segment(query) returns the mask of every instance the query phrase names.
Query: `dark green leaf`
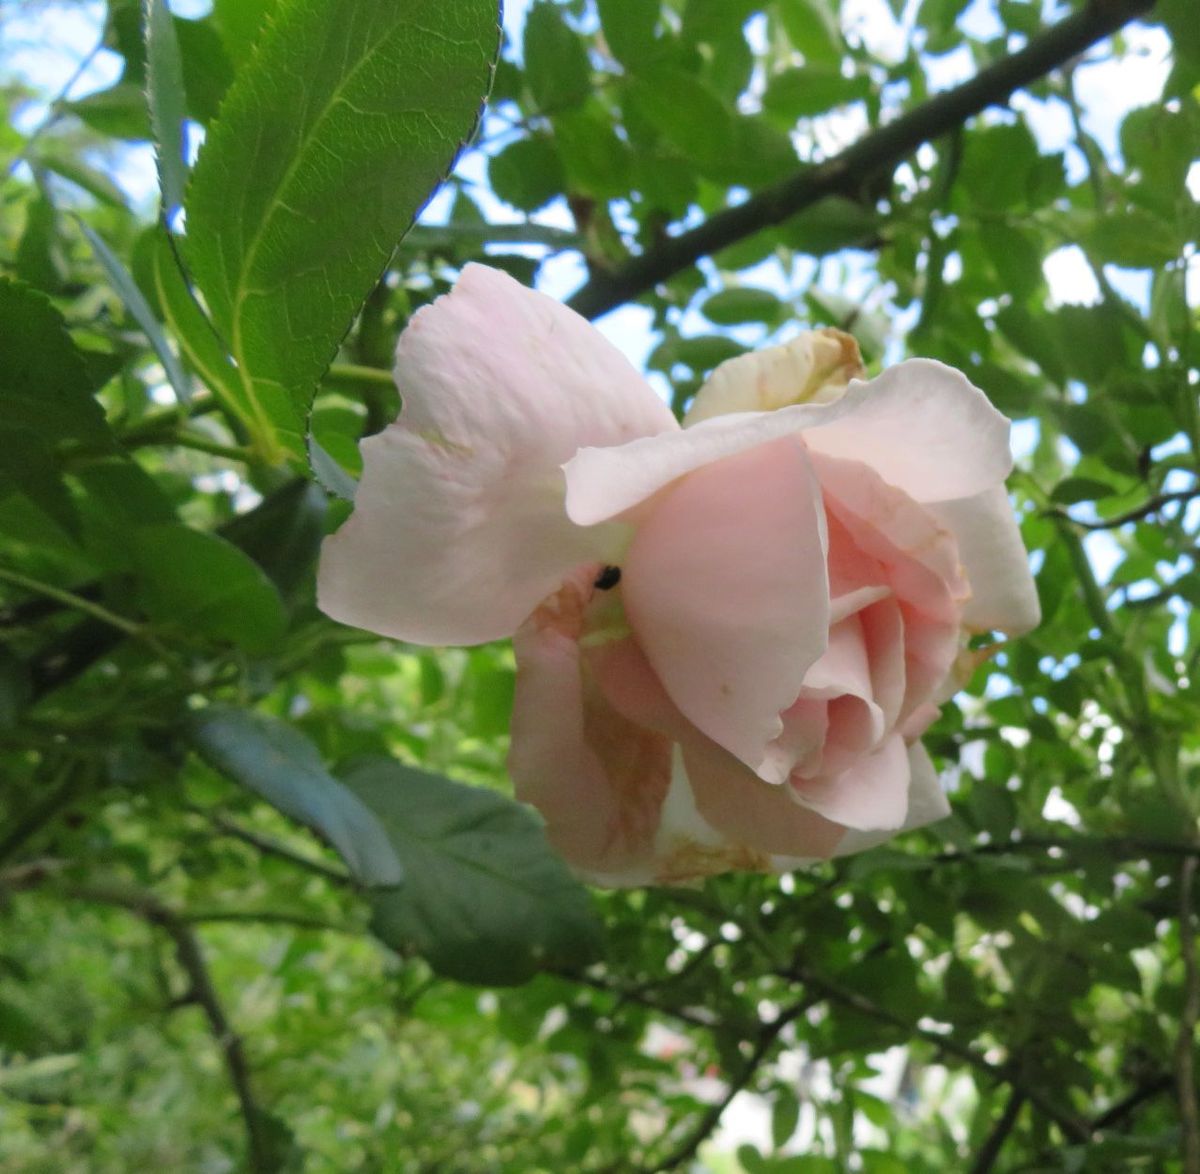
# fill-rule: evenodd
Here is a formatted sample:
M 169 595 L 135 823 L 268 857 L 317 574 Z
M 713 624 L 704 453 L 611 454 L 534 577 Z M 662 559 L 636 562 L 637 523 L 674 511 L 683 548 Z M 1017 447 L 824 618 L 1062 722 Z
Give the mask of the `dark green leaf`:
M 1057 504 L 1068 505 L 1083 501 L 1095 500 L 1110 496 L 1116 492 L 1110 484 L 1086 477 L 1068 477 L 1056 485 L 1051 495 L 1051 500 Z
M 520 210 L 530 212 L 537 210 L 564 190 L 564 174 L 562 164 L 552 139 L 540 134 L 515 141 L 489 161 L 488 176 L 496 195 Z
M 526 81 L 539 111 L 554 114 L 582 104 L 591 92 L 590 65 L 582 39 L 566 25 L 560 7 L 554 4 L 542 2 L 534 4 L 527 13 L 524 28 L 523 51 Z
M 134 563 L 139 575 L 140 601 L 152 618 L 175 629 L 220 641 L 229 641 L 253 652 L 267 652 L 283 634 L 285 624 L 281 598 L 271 581 L 248 556 L 221 538 L 176 524 L 155 524 L 138 528 L 129 537 Z
M 659 15 L 657 5 L 646 0 L 596 0 L 605 40 L 614 55 L 627 69 L 636 70 L 651 64 L 658 55 L 658 45 L 654 37 Z
M 336 849 L 360 884 L 373 887 L 400 885 L 405 872 L 379 820 L 351 791 L 325 770 L 316 747 L 294 727 L 262 714 L 215 704 L 193 714 L 190 725 L 191 738 L 202 757 L 213 767 L 265 799 L 285 814 L 313 829 Z
M 767 290 L 748 287 L 723 289 L 709 296 L 703 303 L 702 312 L 710 321 L 720 325 L 734 325 L 751 322 L 761 322 L 776 326 L 785 312 L 785 306 L 776 295 Z
M 843 44 L 837 16 L 837 6 L 829 0 L 776 0 L 776 8 L 789 39 L 810 64 L 824 63 L 831 64 L 840 60 Z
M 144 93 L 140 85 L 127 81 L 123 81 L 108 89 L 90 94 L 80 100 L 66 104 L 66 108 L 89 126 L 103 134 L 114 138 L 136 141 L 148 141 L 151 137 L 150 120 Z
M 53 205 L 43 194 L 28 202 L 25 227 L 18 246 L 16 258 L 16 274 L 22 281 L 47 293 L 59 293 L 62 287 L 65 269 L 58 238 L 58 218 Z
M 72 535 L 78 532 L 79 520 L 75 505 L 63 481 L 62 474 L 45 439 L 29 427 L 11 428 L 0 423 L 0 499 L 12 493 L 22 493 Z
M 869 79 L 863 76 L 846 77 L 834 66 L 807 66 L 789 69 L 770 78 L 763 96 L 763 106 L 766 111 L 788 122 L 823 113 L 837 106 L 865 98 L 872 91 Z
M 495 792 L 457 783 L 389 761 L 372 761 L 347 774 L 345 782 L 379 816 L 404 863 L 407 881 L 401 890 L 373 895 L 375 933 L 398 949 L 416 948 L 438 972 L 457 980 L 493 984 L 524 982 L 541 968 L 579 967 L 594 959 L 599 947 L 599 928 L 587 894 L 548 845 L 538 820 L 530 810 Z
M 106 445 L 109 435 L 102 408 L 92 396 L 91 380 L 84 359 L 67 332 L 65 322 L 46 296 L 26 286 L 0 276 L 0 417 L 8 427 L 27 427 L 48 442 L 69 438 Z

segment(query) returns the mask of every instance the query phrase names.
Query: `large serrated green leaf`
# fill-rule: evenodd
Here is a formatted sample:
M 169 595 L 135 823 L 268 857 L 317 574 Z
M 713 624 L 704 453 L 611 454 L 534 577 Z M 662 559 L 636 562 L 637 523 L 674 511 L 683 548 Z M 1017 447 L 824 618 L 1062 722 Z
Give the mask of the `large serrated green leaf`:
M 402 889 L 373 895 L 375 933 L 394 948 L 416 948 L 440 974 L 463 981 L 496 984 L 521 983 L 543 968 L 584 965 L 598 953 L 600 929 L 586 892 L 550 848 L 532 811 L 493 791 L 457 783 L 383 759 L 366 762 L 345 776 L 345 782 L 379 817 L 405 865 L 406 882 Z
M 304 457 L 305 416 L 315 386 L 389 256 L 473 129 L 499 41 L 495 1 L 391 0 L 291 0 L 278 8 L 273 22 L 230 89 L 196 166 L 188 195 L 186 255 L 217 328 L 238 367 L 242 415 L 264 455 Z

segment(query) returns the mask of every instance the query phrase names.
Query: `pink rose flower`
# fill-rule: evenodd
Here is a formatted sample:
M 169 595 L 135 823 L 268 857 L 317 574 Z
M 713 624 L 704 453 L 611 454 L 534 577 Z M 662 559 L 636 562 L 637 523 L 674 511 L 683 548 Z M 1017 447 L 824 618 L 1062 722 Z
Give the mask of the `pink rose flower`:
M 518 797 L 540 809 L 553 845 L 583 876 L 611 886 L 677 881 L 735 868 L 776 870 L 863 849 L 949 812 L 937 775 L 918 738 L 964 677 L 969 633 L 1028 631 L 1039 619 L 1036 595 L 1003 482 L 1011 467 L 1007 421 L 962 374 L 934 361 L 911 359 L 866 382 L 852 338 L 824 330 L 722 364 L 699 393 L 682 429 L 645 380 L 582 317 L 496 271 L 469 265 L 452 293 L 416 314 L 399 342 L 395 373 L 405 406 L 394 425 L 363 442 L 364 471 L 352 517 L 324 546 L 319 578 L 320 607 L 338 620 L 417 644 L 474 644 L 513 636 L 518 669 L 509 762 Z

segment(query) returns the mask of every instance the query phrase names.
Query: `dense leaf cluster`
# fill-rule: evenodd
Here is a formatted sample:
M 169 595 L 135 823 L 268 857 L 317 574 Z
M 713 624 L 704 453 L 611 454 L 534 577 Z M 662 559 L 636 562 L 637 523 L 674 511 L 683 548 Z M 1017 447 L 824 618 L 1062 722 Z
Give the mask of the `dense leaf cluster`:
M 215 0 L 207 15 L 173 15 L 164 0 L 108 0 L 93 59 L 116 63 L 116 81 L 49 99 L 5 66 L 0 231 L 0 1166 L 7 1170 L 256 1169 L 443 1171 L 661 1171 L 1152 1170 L 1200 1172 L 1193 1051 L 1200 1001 L 1196 930 L 1200 750 L 1198 206 L 1200 27 L 1190 0 L 1098 3 L 1062 13 L 1022 2 L 838 5 L 831 0 L 540 0 L 508 16 L 497 60 L 497 7 L 485 0 Z M 450 652 L 399 646 L 332 624 L 313 604 L 316 549 L 353 494 L 358 438 L 383 428 L 400 406 L 388 370 L 396 333 L 473 258 L 549 284 L 589 313 L 636 302 L 624 334 L 679 410 L 719 361 L 809 324 L 852 330 L 871 365 L 918 353 L 958 366 L 1019 424 L 1015 493 L 1045 615 L 1041 629 L 987 657 L 926 739 L 953 794 L 951 819 L 862 856 L 788 877 L 724 876 L 701 887 L 590 895 L 549 851 L 535 817 L 508 798 L 503 764 L 514 664 L 504 645 Z M 1091 77 L 1155 68 L 1162 92 L 1144 106 L 1097 114 Z M 157 144 L 158 206 L 130 186 L 132 144 Z M 18 3 L 0 13 L 16 30 L 40 14 Z M 1071 290 L 1049 282 L 1066 261 L 1081 275 Z M 457 158 L 424 220 L 405 233 Z

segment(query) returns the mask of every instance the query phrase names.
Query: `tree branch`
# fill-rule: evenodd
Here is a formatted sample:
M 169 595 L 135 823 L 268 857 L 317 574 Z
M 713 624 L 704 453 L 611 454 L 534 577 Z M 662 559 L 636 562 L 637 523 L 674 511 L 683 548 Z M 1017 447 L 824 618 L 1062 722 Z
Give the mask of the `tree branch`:
M 1090 1127 L 1093 1132 L 1101 1132 L 1109 1129 L 1121 1122 L 1147 1101 L 1171 1089 L 1175 1082 L 1169 1074 L 1160 1073 L 1143 1082 L 1092 1120 Z
M 344 870 L 294 850 L 277 840 L 247 828 L 219 812 L 206 810 L 189 804 L 188 810 L 207 819 L 222 832 L 247 844 L 263 854 L 275 857 L 341 886 L 350 886 L 354 884 L 353 878 Z
M 122 908 L 163 929 L 173 941 L 178 959 L 191 984 L 187 1000 L 201 1007 L 224 1058 L 229 1077 L 237 1097 L 247 1136 L 247 1168 L 255 1174 L 266 1174 L 277 1167 L 271 1156 L 265 1116 L 255 1099 L 241 1039 L 231 1027 L 211 978 L 199 940 L 184 918 L 151 893 L 118 885 L 75 886 L 67 890 L 67 895 L 79 900 Z
M 989 1174 L 999 1156 L 1005 1142 L 1014 1127 L 1027 1098 L 1021 1090 L 1013 1089 L 1003 1112 L 996 1122 L 971 1167 L 971 1174 Z
M 767 188 L 741 204 L 717 213 L 695 228 L 665 240 L 611 272 L 596 272 L 567 303 L 582 315 L 592 320 L 635 298 L 708 255 L 785 220 L 830 195 L 856 195 L 870 177 L 897 164 L 922 144 L 937 139 L 988 107 L 1005 102 L 1017 89 L 1036 81 L 1152 7 L 1152 0 L 1093 0 L 1087 6 L 1029 41 L 1024 49 L 981 70 L 974 78 L 925 102 L 864 137 L 834 157 Z

